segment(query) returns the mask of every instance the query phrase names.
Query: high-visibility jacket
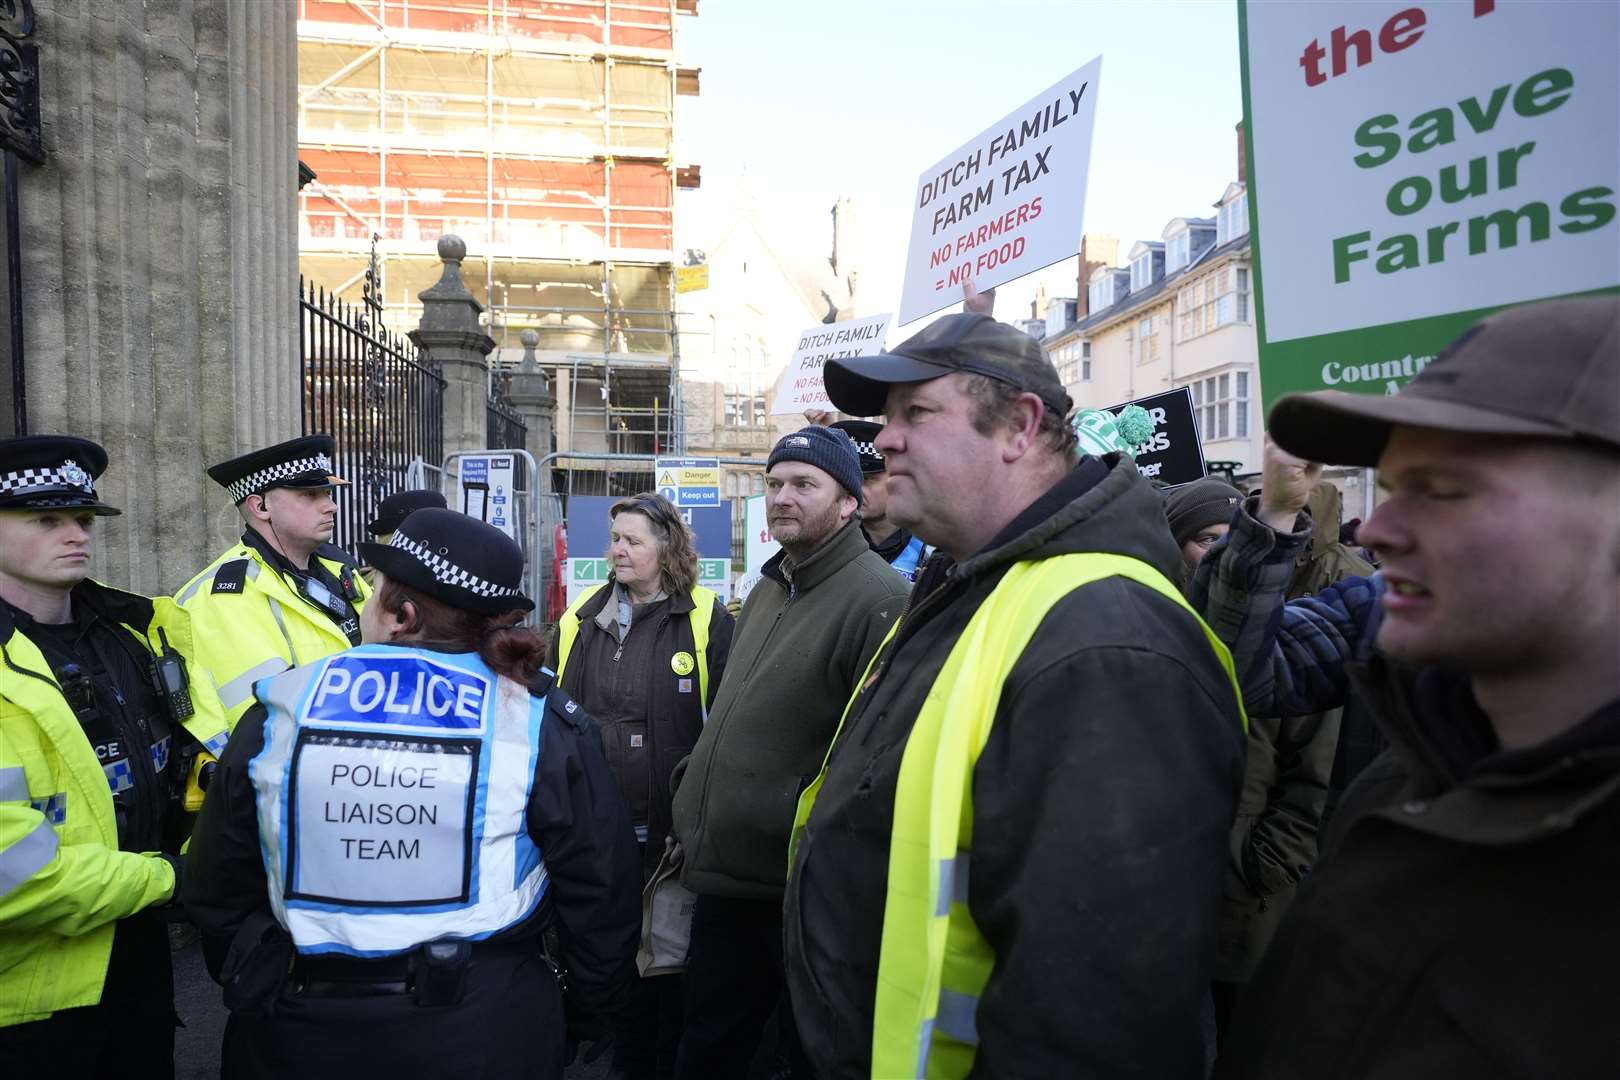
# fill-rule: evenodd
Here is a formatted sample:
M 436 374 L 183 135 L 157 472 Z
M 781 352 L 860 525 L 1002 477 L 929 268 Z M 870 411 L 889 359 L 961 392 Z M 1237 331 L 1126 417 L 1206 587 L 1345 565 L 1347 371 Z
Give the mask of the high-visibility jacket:
M 438 939 L 482 940 L 525 922 L 547 894 L 548 870 L 526 821 L 542 747 L 546 697 L 490 669 L 476 653 L 447 653 L 396 645 L 365 645 L 277 676 L 259 685 L 257 696 L 267 707 L 263 748 L 249 764 L 272 911 L 300 953 L 370 957 L 392 955 Z
M 1231 683 L 1240 714 L 1242 697 L 1228 651 L 1167 578 L 1146 563 L 1127 556 L 1084 552 L 1016 564 L 979 607 L 953 647 L 911 729 L 902 758 L 895 794 L 885 905 L 874 1008 L 871 1076 L 878 1077 L 961 1078 L 970 1073 L 977 1050 L 976 1008 L 996 960 L 968 910 L 966 887 L 973 826 L 972 788 L 974 768 L 992 728 L 1003 685 L 1046 615 L 1071 591 L 1103 578 L 1121 576 L 1155 590 L 1197 619 Z M 820 775 L 802 795 L 796 813 L 789 865 L 827 771 L 824 764 Z M 856 686 L 863 687 L 899 627 L 898 622 Z
M 253 686 L 258 681 L 351 647 L 351 641 L 328 615 L 301 594 L 254 547 L 241 542 L 227 551 L 178 591 L 175 600 L 189 614 L 193 629 L 193 650 L 186 655 L 198 683 L 213 687 L 229 727 L 233 727 L 253 701 Z M 352 564 L 339 558 L 336 548 L 319 551 L 315 556 L 336 578 L 351 585 L 360 599 L 353 604 L 357 612 L 371 591 Z
M 152 855 L 120 851 L 111 784 L 40 648 L 6 620 L 0 627 L 0 876 L 0 1027 L 42 1019 L 59 1010 L 96 1004 L 100 1000 L 110 957 L 115 922 L 171 897 L 176 882 L 170 865 Z M 182 655 L 192 646 L 188 619 L 169 597 L 149 599 L 87 583 L 109 601 L 105 606 L 136 639 L 159 651 L 164 637 Z M 218 750 L 225 741 L 224 719 L 210 694 L 193 694 L 194 714 L 183 725 L 203 745 Z
M 693 651 L 698 679 L 698 698 L 703 715 L 706 721 L 709 698 L 708 648 L 709 640 L 709 624 L 718 595 L 702 586 L 693 586 L 690 596 L 694 605 L 688 616 L 694 646 Z M 581 626 L 580 610 L 603 589 L 610 589 L 614 586 L 609 582 L 597 589 L 585 592 L 565 611 L 558 624 L 558 638 L 556 684 L 560 686 Z

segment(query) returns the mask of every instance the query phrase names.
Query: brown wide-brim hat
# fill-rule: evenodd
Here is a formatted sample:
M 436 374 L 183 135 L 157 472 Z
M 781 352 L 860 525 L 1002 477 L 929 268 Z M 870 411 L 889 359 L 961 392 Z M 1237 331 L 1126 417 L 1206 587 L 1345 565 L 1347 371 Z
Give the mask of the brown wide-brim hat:
M 1585 442 L 1620 450 L 1620 296 L 1606 295 L 1532 303 L 1508 309 L 1479 321 L 1437 355 L 1398 393 L 1387 397 L 1330 390 L 1284 396 L 1272 407 L 1267 426 L 1274 441 L 1287 452 L 1311 461 L 1358 466 L 1376 466 L 1395 425 L 1486 436 L 1519 436 Z

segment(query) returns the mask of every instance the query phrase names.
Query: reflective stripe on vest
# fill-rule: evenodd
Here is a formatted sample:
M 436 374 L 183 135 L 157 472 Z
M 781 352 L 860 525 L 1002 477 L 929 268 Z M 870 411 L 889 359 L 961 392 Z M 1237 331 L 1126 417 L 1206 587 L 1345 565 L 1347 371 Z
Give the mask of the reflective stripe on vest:
M 709 681 L 707 650 L 709 639 L 709 624 L 718 595 L 713 591 L 701 586 L 693 586 L 690 595 L 694 606 L 687 616 L 693 637 L 698 679 L 699 700 L 703 722 L 707 722 L 708 689 Z M 597 589 L 586 592 L 565 611 L 558 624 L 559 637 L 556 676 L 556 685 L 561 686 L 563 675 L 569 660 L 581 626 L 580 610 L 604 589 L 612 590 L 610 581 Z
M 263 750 L 250 763 L 272 910 L 300 952 L 372 956 L 396 954 L 433 939 L 484 939 L 528 919 L 545 894 L 548 876 L 541 853 L 527 832 L 526 812 L 537 767 L 544 702 L 514 680 L 498 676 L 473 653 L 449 654 L 398 646 L 368 645 L 345 651 L 262 682 L 257 693 L 268 709 Z
M 1078 553 L 1014 565 L 980 606 L 950 652 L 908 736 L 897 781 L 874 1015 L 871 1076 L 959 1079 L 971 1072 L 978 1042 L 975 1011 L 994 964 L 994 954 L 967 910 L 967 870 L 971 850 L 973 769 L 991 731 L 1003 684 L 1046 615 L 1069 592 L 1105 577 L 1124 577 L 1154 590 L 1196 619 L 1233 687 L 1235 706 L 1247 727 L 1230 653 L 1169 581 L 1147 564 L 1133 558 L 1099 553 Z M 826 772 L 826 766 L 801 798 L 795 820 L 795 848 Z M 894 637 L 892 629 L 872 664 Z M 865 687 L 871 664 L 857 687 Z

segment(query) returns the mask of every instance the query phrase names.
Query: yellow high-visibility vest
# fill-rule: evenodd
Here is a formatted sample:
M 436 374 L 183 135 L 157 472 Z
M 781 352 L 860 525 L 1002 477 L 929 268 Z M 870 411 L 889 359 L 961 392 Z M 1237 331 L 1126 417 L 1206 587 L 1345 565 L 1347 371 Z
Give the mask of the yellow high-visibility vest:
M 973 827 L 972 780 L 977 758 L 987 742 L 1005 682 L 1043 619 L 1061 599 L 1079 587 L 1109 577 L 1123 577 L 1157 591 L 1197 620 L 1232 685 L 1236 707 L 1248 727 L 1230 653 L 1165 576 L 1141 560 L 1113 554 L 1075 553 L 1013 566 L 979 607 L 952 649 L 912 727 L 902 759 L 896 788 L 873 1026 L 871 1076 L 954 1080 L 971 1072 L 977 1050 L 976 1007 L 994 965 L 994 955 L 967 908 L 967 875 Z M 826 774 L 826 764 L 798 801 L 789 864 Z M 896 623 L 856 687 L 863 687 L 900 625 Z M 860 692 L 857 688 L 840 722 L 840 729 Z
M 708 661 L 706 655 L 709 638 L 709 623 L 717 597 L 716 593 L 701 586 L 693 586 L 690 595 L 694 605 L 688 616 L 694 643 L 694 654 L 698 676 L 699 701 L 703 717 L 707 718 Z M 610 582 L 584 594 L 565 611 L 558 624 L 559 635 L 555 685 L 561 687 L 564 672 L 581 625 L 580 610 L 603 590 L 613 588 Z

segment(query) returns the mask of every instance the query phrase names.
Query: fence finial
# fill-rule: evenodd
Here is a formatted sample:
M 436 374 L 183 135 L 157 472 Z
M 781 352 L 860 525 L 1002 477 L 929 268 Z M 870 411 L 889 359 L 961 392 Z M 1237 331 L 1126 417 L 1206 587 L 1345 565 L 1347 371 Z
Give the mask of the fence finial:
M 539 343 L 539 333 L 533 329 L 524 329 L 520 335 L 520 340 L 524 348 L 524 353 L 518 368 L 520 374 L 532 374 L 539 371 L 538 358 L 536 352 L 536 348 Z
M 476 300 L 467 288 L 461 273 L 461 265 L 467 254 L 466 244 L 458 235 L 446 233 L 440 236 L 437 242 L 437 253 L 443 264 L 443 271 L 439 281 L 419 295 L 424 300 L 434 299 L 449 300 Z

